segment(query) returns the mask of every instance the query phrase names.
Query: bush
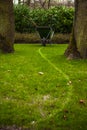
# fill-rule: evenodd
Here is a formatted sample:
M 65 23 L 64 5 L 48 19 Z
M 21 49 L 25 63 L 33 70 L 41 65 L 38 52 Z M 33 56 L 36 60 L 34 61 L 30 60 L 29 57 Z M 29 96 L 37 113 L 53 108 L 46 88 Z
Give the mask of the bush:
M 51 13 L 52 11 L 52 21 L 51 22 L 53 23 L 51 23 L 53 27 L 55 30 L 55 32 L 59 33 L 57 32 L 62 33 L 70 33 L 72 29 L 73 21 L 74 9 L 73 8 L 69 8 L 64 6 L 59 6 L 61 7 L 52 8 Z
M 66 6 L 53 7 L 47 10 L 41 9 L 30 9 L 29 7 L 22 5 L 17 5 L 14 7 L 15 17 L 15 28 L 17 32 L 21 32 L 22 33 L 27 32 L 31 33 L 29 32 L 35 32 L 35 26 L 33 24 L 34 21 L 38 26 L 52 26 L 56 33 L 70 33 L 72 28 L 73 21 L 74 9 L 72 8 L 64 7 Z
M 21 5 L 18 5 L 14 6 L 15 22 L 15 30 L 18 32 L 24 33 L 25 32 L 32 32 L 33 28 L 33 26 L 31 22 L 29 20 L 31 17 L 31 11 L 28 6 Z

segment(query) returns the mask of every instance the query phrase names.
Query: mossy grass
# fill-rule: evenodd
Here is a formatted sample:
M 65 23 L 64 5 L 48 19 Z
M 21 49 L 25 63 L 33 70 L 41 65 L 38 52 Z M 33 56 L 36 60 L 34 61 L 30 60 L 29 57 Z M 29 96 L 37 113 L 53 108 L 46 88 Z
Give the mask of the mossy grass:
M 11 54 L 4 54 L 0 53 L 0 127 L 13 126 L 21 127 L 23 130 L 27 128 L 29 130 L 87 130 L 87 60 L 67 60 L 65 56 L 64 57 L 64 52 L 67 48 L 67 44 L 58 44 L 48 45 L 45 47 L 43 47 L 39 44 L 16 44 L 15 47 L 15 52 Z

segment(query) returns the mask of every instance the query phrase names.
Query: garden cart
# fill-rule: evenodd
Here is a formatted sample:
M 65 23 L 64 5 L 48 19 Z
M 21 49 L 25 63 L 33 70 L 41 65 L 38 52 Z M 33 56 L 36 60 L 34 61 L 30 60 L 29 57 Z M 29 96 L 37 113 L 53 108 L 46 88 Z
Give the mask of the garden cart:
M 26 19 L 28 20 L 33 24 L 36 29 L 36 30 L 38 33 L 41 40 L 42 45 L 45 46 L 46 46 L 46 43 L 51 43 L 51 40 L 53 36 L 54 32 L 52 28 L 53 27 L 47 26 L 37 26 L 37 25 L 33 20 L 31 17 L 30 19 Z M 24 19 L 25 18 L 27 17 L 23 15 Z
M 53 36 L 54 32 L 52 28 L 48 26 L 36 26 L 36 30 L 38 33 L 40 37 L 42 45 L 45 46 L 46 46 L 46 43 L 51 43 L 51 40 Z

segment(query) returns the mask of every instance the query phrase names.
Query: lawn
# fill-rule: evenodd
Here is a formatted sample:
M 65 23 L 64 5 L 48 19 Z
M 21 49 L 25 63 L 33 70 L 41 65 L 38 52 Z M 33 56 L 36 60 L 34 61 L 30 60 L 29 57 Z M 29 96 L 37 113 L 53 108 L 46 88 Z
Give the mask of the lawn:
M 12 54 L 1 54 L 0 52 L 0 127 L 14 126 L 19 128 L 23 130 L 87 130 L 87 60 L 68 60 L 63 56 L 64 52 L 67 47 L 67 44 L 58 44 L 48 45 L 45 47 L 43 47 L 39 44 L 15 44 L 15 52 Z

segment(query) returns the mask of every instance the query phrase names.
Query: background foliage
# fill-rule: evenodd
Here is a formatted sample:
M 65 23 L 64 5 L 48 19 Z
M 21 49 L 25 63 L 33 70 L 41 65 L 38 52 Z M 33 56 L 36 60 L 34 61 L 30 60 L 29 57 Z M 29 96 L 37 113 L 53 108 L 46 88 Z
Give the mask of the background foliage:
M 14 5 L 15 21 L 15 29 L 17 32 L 21 32 L 22 33 L 26 32 L 30 33 L 35 31 L 35 28 L 32 21 L 33 21 L 39 26 L 52 26 L 56 33 L 70 33 L 72 28 L 73 20 L 74 12 L 74 8 L 71 8 L 63 6 L 53 7 L 47 10 L 38 8 L 36 9 L 31 9 L 27 6 L 23 5 L 16 5 L 15 7 Z

